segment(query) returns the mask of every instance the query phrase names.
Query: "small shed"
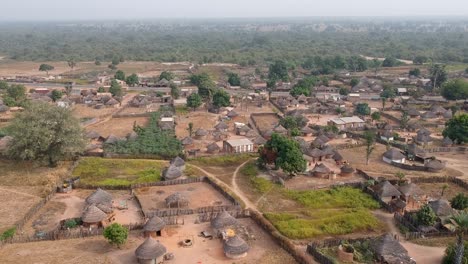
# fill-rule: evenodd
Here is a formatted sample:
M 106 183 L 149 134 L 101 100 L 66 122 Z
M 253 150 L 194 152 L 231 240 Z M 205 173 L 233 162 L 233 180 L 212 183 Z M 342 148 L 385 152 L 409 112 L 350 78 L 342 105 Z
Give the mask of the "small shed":
M 167 251 L 167 250 L 161 243 L 150 236 L 135 250 L 135 254 L 137 258 L 139 264 L 152 264 L 159 263 L 158 259 L 159 260 L 162 260 L 163 257 Z

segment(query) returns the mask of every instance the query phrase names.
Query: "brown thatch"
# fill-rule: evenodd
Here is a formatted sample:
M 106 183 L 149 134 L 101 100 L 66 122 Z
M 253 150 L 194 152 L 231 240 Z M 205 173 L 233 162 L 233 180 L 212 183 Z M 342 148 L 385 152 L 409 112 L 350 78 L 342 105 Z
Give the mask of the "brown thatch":
M 444 199 L 440 199 L 435 201 L 430 201 L 428 204 L 432 209 L 437 216 L 448 216 L 452 214 L 453 214 L 454 211 L 450 205 L 449 201 L 448 201 Z
M 435 159 L 428 161 L 425 165 L 425 166 L 428 170 L 432 172 L 436 172 L 441 170 L 445 168 L 445 163 L 440 160 Z
M 420 187 L 413 183 L 408 183 L 410 184 L 403 185 L 398 187 L 398 190 L 404 195 L 408 197 L 409 196 L 418 196 L 423 195 L 425 194 L 423 190 Z
M 91 139 L 97 139 L 101 138 L 101 135 L 95 131 L 88 131 L 90 132 L 86 133 L 86 138 Z
M 451 119 L 453 117 L 453 113 L 451 109 L 447 110 L 447 111 L 443 113 L 443 117 L 446 119 Z
M 228 212 L 224 211 L 223 211 L 217 215 L 211 222 L 211 226 L 214 228 L 219 229 L 231 226 L 237 225 L 237 219 L 236 219 L 229 214 Z
M 307 152 L 307 154 L 312 157 L 315 158 L 319 158 L 325 155 L 322 150 L 318 149 L 319 148 L 315 148 L 311 150 Z
M 223 130 L 228 129 L 228 125 L 224 122 L 221 122 L 217 124 L 214 128 L 218 130 Z
M 229 112 L 228 111 L 227 117 L 232 118 L 237 117 L 239 115 L 236 111 L 232 110 Z
M 202 137 L 208 135 L 208 131 L 201 128 L 199 129 L 195 132 L 195 136 L 200 137 Z
M 250 248 L 249 246 L 243 239 L 236 235 L 225 240 L 223 246 L 224 252 L 229 255 L 242 255 L 248 252 Z
M 442 142 L 442 145 L 445 147 L 449 147 L 453 145 L 454 143 L 449 137 L 445 137 Z
M 287 129 L 280 125 L 276 126 L 273 130 L 275 131 L 273 132 L 280 133 L 287 133 Z
M 207 147 L 207 152 L 212 153 L 214 153 L 220 151 L 220 148 L 216 142 L 214 142 L 210 144 Z
M 110 134 L 112 135 L 109 135 L 105 141 L 106 144 L 114 144 L 120 140 L 119 138 L 114 135 Z
M 106 102 L 105 105 L 112 106 L 119 104 L 119 102 L 113 98 L 112 98 Z
M 138 134 L 134 131 L 133 131 L 127 135 L 127 139 L 130 140 L 136 140 L 138 138 Z
M 184 137 L 186 138 L 182 139 L 181 143 L 183 144 L 181 145 L 192 145 L 194 142 L 192 138 L 190 137 Z
M 267 143 L 267 140 L 264 138 L 260 136 L 259 136 L 255 138 L 253 142 L 254 144 L 259 145 L 263 145 Z
M 185 166 L 185 161 L 180 157 L 179 156 L 175 157 L 175 158 L 171 160 L 170 164 L 175 166 L 177 167 L 181 167 Z
M 164 170 L 163 170 L 162 174 L 165 180 L 173 180 L 178 178 L 182 176 L 183 172 L 182 174 L 181 168 L 171 164 L 169 167 Z
M 135 250 L 135 254 L 138 259 L 147 260 L 151 260 L 159 258 L 163 256 L 167 251 L 167 250 L 161 243 L 150 236 Z
M 322 134 L 323 135 L 320 135 L 316 138 L 325 143 L 326 143 L 331 140 L 326 136 Z
M 335 151 L 334 155 L 332 157 L 334 160 L 338 162 L 343 160 L 343 158 L 341 154 L 337 151 Z
M 373 189 L 378 195 L 380 197 L 397 197 L 401 195 L 401 194 L 396 187 L 392 185 L 389 181 L 384 181 L 374 186 Z
M 105 191 L 100 188 L 98 188 L 98 189 L 86 198 L 86 203 L 89 204 L 95 204 L 112 205 L 112 199 L 113 199 L 111 194 Z
M 348 174 L 354 173 L 355 169 L 348 164 L 346 164 L 340 169 L 341 171 L 341 173 Z
M 421 115 L 419 111 L 413 108 L 411 108 L 407 110 L 407 114 L 412 117 L 416 117 Z
M 330 146 L 327 146 L 322 149 L 322 153 L 327 156 L 328 156 L 332 157 L 330 156 L 334 155 L 335 150 Z
M 434 113 L 430 111 L 429 111 L 427 112 L 426 112 L 422 114 L 421 113 L 421 118 L 424 119 L 433 119 L 437 117 L 438 116 Z
M 410 263 L 414 263 L 408 255 L 408 251 L 390 234 L 387 234 L 383 236 L 376 239 L 371 243 L 373 250 L 377 257 L 385 263 L 399 263 L 403 264 Z
M 83 213 L 81 218 L 84 223 L 98 223 L 106 219 L 108 215 L 93 204 L 87 207 Z
M 331 171 L 327 166 L 322 163 L 318 164 L 316 164 L 312 171 L 314 173 L 319 173 L 323 174 L 330 173 Z
M 266 130 L 266 131 L 262 133 L 264 137 L 271 137 L 274 132 L 272 129 L 270 129 Z
M 183 207 L 188 205 L 189 203 L 189 201 L 187 197 L 181 193 L 177 192 L 168 196 L 165 200 L 166 206 L 169 207 Z
M 302 132 L 300 133 L 307 134 L 311 134 L 315 131 L 308 126 L 306 126 L 304 127 L 300 130 Z
M 383 154 L 383 156 L 391 160 L 400 160 L 406 157 L 400 152 L 400 151 L 395 148 L 391 148 Z
M 439 105 L 433 105 L 432 107 L 431 105 L 430 111 L 436 114 L 442 114 L 446 112 L 447 110 L 441 106 Z
M 156 216 L 153 216 L 152 218 L 147 221 L 143 229 L 145 230 L 143 231 L 156 232 L 162 230 L 166 225 L 166 224 L 163 219 L 160 218 Z
M 326 142 L 320 139 L 321 138 L 316 138 L 316 139 L 312 141 L 311 146 L 316 148 L 320 148 L 324 146 L 325 144 L 326 146 Z
M 7 150 L 10 143 L 11 143 L 13 139 L 14 138 L 10 136 L 6 136 L 2 138 L 0 138 L 0 152 L 6 151 Z

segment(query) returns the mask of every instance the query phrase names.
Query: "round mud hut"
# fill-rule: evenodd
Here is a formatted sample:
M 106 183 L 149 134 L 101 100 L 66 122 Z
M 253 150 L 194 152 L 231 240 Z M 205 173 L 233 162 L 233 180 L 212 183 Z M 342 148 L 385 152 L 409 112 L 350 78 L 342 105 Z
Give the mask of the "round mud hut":
M 220 147 L 215 143 L 217 142 L 214 142 L 208 145 L 207 146 L 207 152 L 212 154 L 214 153 L 218 153 L 220 151 Z
M 182 172 L 181 168 L 171 164 L 169 167 L 164 170 L 163 169 L 162 175 L 165 181 L 166 180 L 174 180 L 182 176 L 183 173 Z
M 208 134 L 208 131 L 204 129 L 201 128 L 199 129 L 195 132 L 195 137 L 198 139 L 205 139 Z
M 313 176 L 321 178 L 328 178 L 331 172 L 331 171 L 327 166 L 322 163 L 318 164 L 316 164 L 312 171 L 311 170 Z
M 432 172 L 437 172 L 443 170 L 445 167 L 445 163 L 440 160 L 434 159 L 432 159 L 425 163 L 425 165 L 424 165 L 427 170 L 427 171 Z
M 152 264 L 159 263 L 158 260 L 161 260 L 167 251 L 167 250 L 161 243 L 150 236 L 135 250 L 135 254 L 137 258 L 139 264 Z
M 177 208 L 184 207 L 188 206 L 189 202 L 188 198 L 184 195 L 181 193 L 177 192 L 168 196 L 165 200 L 166 206 L 169 208 Z
M 112 207 L 112 201 L 113 199 L 111 194 L 105 191 L 100 188 L 97 189 L 97 190 L 87 197 L 85 201 L 89 205 L 93 204 L 97 205 L 99 204 L 106 207 Z
M 237 225 L 238 222 L 237 219 L 232 216 L 226 211 L 223 211 L 217 215 L 211 222 L 211 225 L 214 229 L 219 230 L 223 229 Z
M 223 246 L 224 252 L 226 256 L 227 257 L 231 259 L 238 259 L 247 256 L 247 252 L 248 252 L 250 247 L 249 246 L 243 239 L 238 236 L 234 236 L 229 238 L 224 241 Z
M 83 226 L 88 227 L 99 227 L 103 226 L 103 222 L 108 219 L 108 215 L 100 209 L 93 204 L 87 207 L 83 213 L 81 219 L 83 223 Z
M 153 237 L 153 238 L 166 235 L 165 232 L 164 228 L 166 224 L 164 220 L 156 216 L 154 216 L 148 220 L 145 225 L 143 229 L 144 231 L 144 237 Z
M 175 157 L 175 158 L 171 160 L 170 164 L 179 168 L 182 170 L 186 169 L 185 168 L 185 161 L 180 157 L 179 156 Z
M 355 171 L 355 169 L 348 164 L 346 164 L 342 167 L 341 167 L 340 171 L 340 175 L 344 177 L 352 176 Z
M 398 150 L 394 148 L 391 148 L 383 154 L 383 161 L 390 164 L 393 162 L 398 163 L 405 163 L 405 156 Z

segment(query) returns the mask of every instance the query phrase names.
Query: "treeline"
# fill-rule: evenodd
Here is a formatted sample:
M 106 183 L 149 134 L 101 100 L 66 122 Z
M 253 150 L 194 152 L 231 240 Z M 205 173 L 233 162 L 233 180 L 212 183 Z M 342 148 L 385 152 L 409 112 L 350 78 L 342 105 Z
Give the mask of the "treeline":
M 359 55 L 394 58 L 412 60 L 418 57 L 429 57 L 438 62 L 468 62 L 468 35 L 463 22 L 427 27 L 432 22 L 422 21 L 414 21 L 410 23 L 378 22 L 365 22 L 353 21 L 348 24 L 324 21 L 316 22 L 271 22 L 265 23 L 247 22 L 203 22 L 185 23 L 169 22 L 162 23 L 133 23 L 109 24 L 103 23 L 49 24 L 0 24 L 0 53 L 16 60 L 51 61 L 64 61 L 73 58 L 77 61 L 111 61 L 118 57 L 126 60 L 149 61 L 191 61 L 204 63 L 215 62 L 237 63 L 243 65 L 252 65 L 271 62 L 277 60 L 283 60 L 299 65 L 310 65 L 313 56 L 342 56 L 346 63 L 346 68 L 362 68 L 358 60 L 353 60 Z

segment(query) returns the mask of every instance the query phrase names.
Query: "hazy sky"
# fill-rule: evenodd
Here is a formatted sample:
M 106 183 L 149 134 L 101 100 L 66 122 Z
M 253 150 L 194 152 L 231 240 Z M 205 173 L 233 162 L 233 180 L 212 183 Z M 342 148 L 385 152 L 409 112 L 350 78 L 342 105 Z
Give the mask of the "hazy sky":
M 1 20 L 52 20 L 127 19 L 142 18 L 140 19 L 163 18 L 209 18 L 232 17 L 288 17 L 329 16 L 461 16 L 468 17 L 468 0 L 336 0 L 0 0 Z

